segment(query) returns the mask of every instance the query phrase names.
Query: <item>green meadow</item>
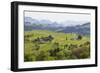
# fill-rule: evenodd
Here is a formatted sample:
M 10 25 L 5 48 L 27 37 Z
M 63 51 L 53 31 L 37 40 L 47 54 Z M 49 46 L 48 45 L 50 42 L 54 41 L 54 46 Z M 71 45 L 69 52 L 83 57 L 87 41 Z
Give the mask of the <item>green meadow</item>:
M 90 38 L 89 36 L 85 36 L 73 33 L 66 33 L 58 32 L 43 30 L 33 30 L 31 31 L 25 31 L 24 34 L 24 60 L 25 62 L 36 61 L 44 61 L 59 60 L 69 60 L 73 59 L 71 60 L 78 59 L 85 59 L 90 58 Z

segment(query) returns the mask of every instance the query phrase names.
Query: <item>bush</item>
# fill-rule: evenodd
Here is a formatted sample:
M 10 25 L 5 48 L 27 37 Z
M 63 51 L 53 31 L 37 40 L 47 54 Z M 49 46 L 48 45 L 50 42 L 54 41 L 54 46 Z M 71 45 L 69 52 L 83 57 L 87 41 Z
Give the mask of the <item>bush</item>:
M 30 61 L 35 61 L 35 56 L 33 56 L 30 54 L 25 54 L 24 56 L 24 60 L 25 62 Z
M 34 47 L 36 49 L 34 50 L 39 50 L 40 47 L 38 43 L 36 43 Z
M 39 51 L 37 56 L 36 57 L 37 62 L 38 61 L 42 61 L 47 60 L 47 59 L 49 55 L 49 53 L 45 51 L 41 50 L 42 51 Z
M 65 49 L 64 52 L 66 59 L 71 59 L 72 53 L 72 51 L 68 49 Z
M 88 52 L 84 52 L 80 54 L 80 58 L 85 59 L 83 58 L 88 58 L 89 56 Z
M 67 36 L 66 35 L 66 40 L 68 40 Z
M 57 51 L 56 60 L 60 60 L 65 59 L 65 55 L 63 51 L 59 51 L 58 53 Z
M 72 54 L 78 58 L 79 59 L 89 58 L 90 56 L 90 47 L 85 45 L 77 48 L 75 48 L 73 49 Z
M 48 56 L 47 59 L 48 60 L 55 60 L 55 57 Z
M 60 51 L 59 44 L 59 43 L 54 43 L 51 50 L 49 50 L 50 56 L 56 56 L 58 54 L 56 53 Z
M 77 39 L 80 40 L 82 39 L 82 36 L 80 35 L 78 35 Z

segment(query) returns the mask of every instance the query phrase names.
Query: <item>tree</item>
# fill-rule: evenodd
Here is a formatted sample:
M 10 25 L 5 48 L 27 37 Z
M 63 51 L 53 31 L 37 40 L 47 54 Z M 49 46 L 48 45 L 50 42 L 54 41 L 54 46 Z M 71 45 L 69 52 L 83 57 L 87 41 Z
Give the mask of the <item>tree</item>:
M 84 52 L 80 54 L 80 58 L 85 59 L 83 58 L 88 58 L 89 57 L 89 53 L 85 51 Z
M 47 59 L 49 55 L 49 53 L 45 51 L 41 50 L 42 51 L 39 51 L 37 56 L 36 57 L 37 62 L 38 61 L 42 61 L 47 60 Z
M 82 39 L 82 36 L 80 35 L 78 35 L 77 39 L 80 40 Z
M 50 52 L 50 56 L 56 56 L 58 54 L 56 53 L 60 51 L 59 44 L 60 43 L 54 43 L 52 47 L 54 47 L 48 52 Z
M 65 44 L 64 47 L 65 50 L 68 46 L 68 44 Z
M 66 35 L 66 41 L 68 39 Z
M 64 52 L 66 59 L 72 59 L 72 51 L 68 49 L 65 49 Z
M 65 59 L 65 55 L 63 51 L 59 51 L 58 53 L 57 51 L 56 59 L 59 60 Z
M 34 56 L 31 54 L 24 54 L 24 60 L 25 62 L 30 61 L 35 61 L 35 56 Z
M 39 50 L 40 47 L 38 43 L 36 43 L 34 47 L 35 47 L 35 50 Z

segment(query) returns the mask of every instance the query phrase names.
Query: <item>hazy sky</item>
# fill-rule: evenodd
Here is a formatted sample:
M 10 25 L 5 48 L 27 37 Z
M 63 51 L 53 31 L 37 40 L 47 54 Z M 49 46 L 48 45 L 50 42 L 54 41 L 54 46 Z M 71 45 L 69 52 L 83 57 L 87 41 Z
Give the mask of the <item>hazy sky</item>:
M 25 11 L 25 13 L 24 13 L 26 17 L 32 17 L 33 19 L 44 20 L 49 20 L 55 22 L 56 21 L 57 22 L 61 22 L 59 23 L 63 22 L 70 21 L 82 22 L 86 22 L 90 21 L 90 16 L 92 15 L 88 14 L 80 14 L 76 13 L 78 14 L 72 13 L 55 13 L 41 12 L 33 12 Z

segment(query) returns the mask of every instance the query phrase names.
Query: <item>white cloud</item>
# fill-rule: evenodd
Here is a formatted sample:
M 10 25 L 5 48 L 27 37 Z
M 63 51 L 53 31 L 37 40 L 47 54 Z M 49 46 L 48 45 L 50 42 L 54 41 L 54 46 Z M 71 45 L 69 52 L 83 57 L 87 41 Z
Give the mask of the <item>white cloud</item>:
M 32 12 L 26 11 L 24 12 L 26 13 L 24 13 L 26 17 L 32 17 L 33 19 L 44 20 L 49 20 L 55 22 L 55 21 L 60 23 L 68 21 L 81 22 L 86 22 L 90 21 L 91 15 L 89 14 L 80 14 L 76 13 L 78 14 L 74 13 L 59 13 L 45 12 L 36 12 L 32 11 L 34 12 L 30 11 Z

